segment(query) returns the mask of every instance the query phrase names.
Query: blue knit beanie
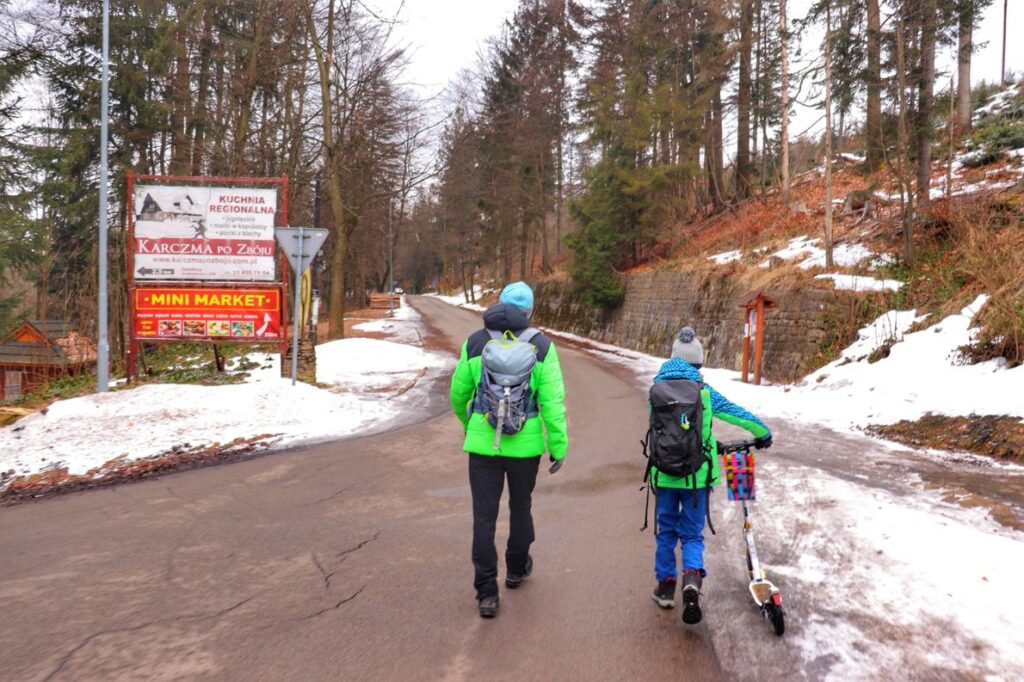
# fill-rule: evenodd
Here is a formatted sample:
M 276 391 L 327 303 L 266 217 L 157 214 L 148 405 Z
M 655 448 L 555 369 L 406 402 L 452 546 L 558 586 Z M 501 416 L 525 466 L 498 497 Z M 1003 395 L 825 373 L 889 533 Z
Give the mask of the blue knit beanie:
M 534 295 L 532 289 L 525 282 L 517 281 L 506 286 L 502 291 L 499 298 L 500 303 L 513 305 L 521 310 L 529 316 L 532 311 L 534 304 Z

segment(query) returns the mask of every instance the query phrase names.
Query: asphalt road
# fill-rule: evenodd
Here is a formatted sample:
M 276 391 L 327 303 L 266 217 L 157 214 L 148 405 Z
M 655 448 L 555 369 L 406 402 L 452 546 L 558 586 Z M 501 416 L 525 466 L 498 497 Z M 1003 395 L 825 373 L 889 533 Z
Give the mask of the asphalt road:
M 503 591 L 499 618 L 488 622 L 477 617 L 470 559 L 471 511 L 460 427 L 445 408 L 447 386 L 437 386 L 437 417 L 376 436 L 263 456 L 250 460 L 0 509 L 0 678 L 12 680 L 119 679 L 359 680 L 508 679 L 719 679 L 735 645 L 716 637 L 713 613 L 701 626 L 684 629 L 677 610 L 663 612 L 651 603 L 653 537 L 639 532 L 643 505 L 637 440 L 645 428 L 645 404 L 634 380 L 623 370 L 562 347 L 572 442 L 565 468 L 553 477 L 542 468 L 533 503 L 537 532 L 534 574 L 519 591 Z M 416 303 L 439 331 L 457 343 L 480 324 L 478 315 L 422 299 Z M 777 663 L 756 677 L 781 677 L 794 672 Z

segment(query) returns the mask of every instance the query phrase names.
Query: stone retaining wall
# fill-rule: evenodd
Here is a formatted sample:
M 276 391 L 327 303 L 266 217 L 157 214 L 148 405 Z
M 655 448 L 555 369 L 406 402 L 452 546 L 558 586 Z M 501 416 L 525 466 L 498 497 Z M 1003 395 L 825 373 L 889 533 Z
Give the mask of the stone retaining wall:
M 737 305 L 751 290 L 751 284 L 717 269 L 711 272 L 648 272 L 625 275 L 625 301 L 611 312 L 591 309 L 574 293 L 572 283 L 550 281 L 537 284 L 534 318 L 539 324 L 667 358 L 676 333 L 683 324 L 689 324 L 696 330 L 705 348 L 707 366 L 741 369 L 743 310 Z M 767 313 L 763 371 L 767 378 L 783 381 L 799 378 L 811 369 L 824 348 L 836 338 L 837 324 L 853 320 L 862 297 L 846 293 L 791 284 L 791 288 L 763 287 L 778 306 Z

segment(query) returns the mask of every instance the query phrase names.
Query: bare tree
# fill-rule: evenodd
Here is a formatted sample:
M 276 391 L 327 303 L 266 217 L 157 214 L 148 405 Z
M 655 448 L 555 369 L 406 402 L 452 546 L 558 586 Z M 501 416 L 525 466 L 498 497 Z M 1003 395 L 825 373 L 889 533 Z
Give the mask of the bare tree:
M 740 0 L 740 54 L 737 99 L 737 142 L 735 195 L 738 200 L 750 197 L 751 185 L 750 128 L 751 93 L 751 71 L 753 0 Z
M 909 156 L 910 152 L 910 142 L 907 97 L 907 68 L 904 17 L 898 17 L 896 27 L 896 59 L 898 119 L 897 125 L 898 145 L 895 163 L 891 164 L 899 181 L 902 210 L 902 228 L 904 239 L 904 262 L 911 267 L 914 262 L 913 237 L 914 197 L 912 190 Z
M 883 161 L 883 146 L 881 104 L 882 83 L 881 66 L 881 24 L 879 0 L 867 0 L 867 53 L 866 88 L 867 92 L 865 133 L 866 137 L 866 165 L 869 170 L 876 170 Z
M 825 64 L 825 149 L 824 157 L 825 173 L 825 215 L 824 220 L 826 268 L 833 269 L 833 211 L 832 162 L 832 41 L 831 0 L 827 0 L 826 11 Z
M 924 208 L 928 207 L 931 176 L 932 140 L 932 121 L 934 105 L 935 53 L 937 15 L 936 0 L 920 0 L 920 73 L 918 83 L 918 103 L 916 127 L 917 197 L 919 207 Z
M 958 47 L 957 58 L 958 66 L 957 89 L 957 117 L 956 122 L 960 132 L 965 132 L 971 130 L 971 117 L 972 113 L 971 98 L 971 64 L 973 48 L 972 34 L 975 17 L 973 9 L 973 0 L 959 0 L 958 33 Z
M 788 203 L 790 199 L 789 143 L 789 91 L 788 43 L 789 39 L 786 5 L 786 0 L 780 0 L 781 67 L 781 122 L 780 139 L 782 190 L 784 202 Z

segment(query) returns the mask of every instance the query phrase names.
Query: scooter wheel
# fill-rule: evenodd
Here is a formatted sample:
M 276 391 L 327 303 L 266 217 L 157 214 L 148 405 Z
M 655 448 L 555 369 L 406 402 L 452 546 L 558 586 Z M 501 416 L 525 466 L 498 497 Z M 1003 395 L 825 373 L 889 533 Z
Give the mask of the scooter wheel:
M 782 607 L 770 601 L 764 605 L 766 617 L 771 621 L 774 631 L 777 636 L 782 636 L 785 631 L 784 611 Z

